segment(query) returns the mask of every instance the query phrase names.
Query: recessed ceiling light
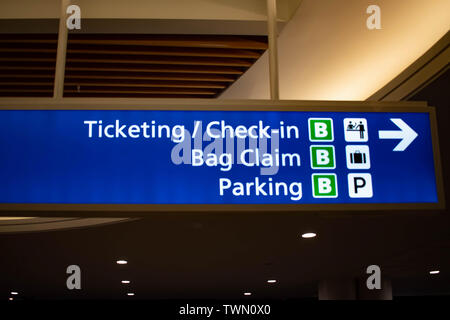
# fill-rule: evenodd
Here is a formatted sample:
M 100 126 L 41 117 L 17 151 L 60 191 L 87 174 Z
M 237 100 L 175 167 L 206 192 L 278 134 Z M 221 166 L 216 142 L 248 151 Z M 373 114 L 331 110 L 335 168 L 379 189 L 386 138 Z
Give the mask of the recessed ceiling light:
M 438 274 L 441 272 L 438 270 L 434 270 L 429 272 L 431 274 Z
M 245 292 L 244 295 L 246 296 L 250 296 L 253 294 L 249 292 Z
M 127 264 L 127 261 L 125 260 L 120 260 L 116 261 L 117 264 L 121 264 L 122 265 Z
M 12 291 L 11 294 L 12 295 L 18 295 L 18 292 L 16 292 Z
M 278 281 L 273 279 L 271 280 L 267 280 L 268 283 L 275 283 Z
M 127 293 L 128 296 L 134 296 L 136 294 L 132 293 Z
M 11 301 L 15 300 L 11 297 L 8 299 Z
M 121 283 L 124 284 L 128 284 L 131 282 L 128 280 L 122 280 Z
M 302 238 L 308 239 L 306 238 L 312 238 L 316 237 L 316 233 L 308 232 L 310 233 L 306 233 L 302 234 Z

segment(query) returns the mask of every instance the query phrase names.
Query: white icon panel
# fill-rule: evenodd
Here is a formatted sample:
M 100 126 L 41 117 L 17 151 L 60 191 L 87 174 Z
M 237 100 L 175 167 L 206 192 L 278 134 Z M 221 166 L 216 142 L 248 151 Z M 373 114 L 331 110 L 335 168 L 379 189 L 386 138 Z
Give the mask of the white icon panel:
M 348 174 L 348 180 L 349 196 L 352 198 L 373 198 L 373 192 L 371 174 L 357 173 L 359 174 Z
M 348 169 L 370 169 L 371 166 L 370 161 L 370 157 L 369 146 L 365 145 L 346 145 L 346 161 Z
M 344 125 L 345 141 L 350 142 L 368 142 L 368 130 L 367 119 L 363 118 L 344 118 Z

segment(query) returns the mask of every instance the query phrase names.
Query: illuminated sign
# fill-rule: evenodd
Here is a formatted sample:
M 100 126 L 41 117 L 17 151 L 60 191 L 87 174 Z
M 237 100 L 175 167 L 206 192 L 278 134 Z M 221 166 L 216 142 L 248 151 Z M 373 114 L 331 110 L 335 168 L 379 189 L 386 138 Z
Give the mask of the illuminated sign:
M 297 210 L 323 208 L 331 210 L 349 208 L 390 208 L 397 204 L 427 207 L 438 205 L 442 199 L 435 136 L 434 113 L 432 108 L 423 107 L 397 113 L 396 108 L 359 111 L 351 109 L 282 111 L 190 110 L 0 110 L 0 208 L 33 208 L 33 204 L 62 205 L 86 205 L 95 211 L 103 205 L 128 205 L 151 211 L 156 204 L 159 211 L 183 205 L 186 211 L 203 206 L 213 210 L 227 210 L 237 205 L 244 210 L 254 205 L 263 210 Z

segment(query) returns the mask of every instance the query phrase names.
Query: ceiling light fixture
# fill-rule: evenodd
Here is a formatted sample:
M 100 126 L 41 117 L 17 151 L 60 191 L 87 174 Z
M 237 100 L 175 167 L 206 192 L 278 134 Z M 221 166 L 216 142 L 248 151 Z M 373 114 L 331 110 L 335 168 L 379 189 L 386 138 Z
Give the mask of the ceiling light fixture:
M 124 284 L 128 284 L 131 282 L 128 280 L 122 280 L 121 283 Z
M 309 239 L 307 238 L 312 238 L 316 237 L 316 233 L 308 232 L 310 233 L 306 233 L 302 234 L 302 238 Z
M 438 274 L 441 272 L 438 270 L 434 270 L 429 272 L 431 274 Z
M 267 280 L 268 283 L 275 283 L 278 281 L 273 279 L 271 280 Z
M 127 264 L 127 261 L 125 260 L 119 260 L 117 261 L 116 262 L 116 263 L 122 265 Z
M 18 295 L 18 292 L 13 291 L 12 290 L 11 295 Z
M 245 292 L 244 295 L 245 296 L 250 296 L 253 294 L 249 292 Z
M 136 294 L 132 293 L 127 293 L 128 296 L 134 296 Z

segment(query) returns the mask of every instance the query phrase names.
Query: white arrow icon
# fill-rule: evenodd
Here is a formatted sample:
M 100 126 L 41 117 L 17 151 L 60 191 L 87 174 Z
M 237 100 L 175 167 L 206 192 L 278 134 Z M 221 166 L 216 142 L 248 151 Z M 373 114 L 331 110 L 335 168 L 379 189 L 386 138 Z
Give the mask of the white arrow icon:
M 391 131 L 387 130 L 379 131 L 379 139 L 402 139 L 392 151 L 404 151 L 415 139 L 419 135 L 401 119 L 397 118 L 391 118 L 390 120 L 397 125 L 400 131 Z

